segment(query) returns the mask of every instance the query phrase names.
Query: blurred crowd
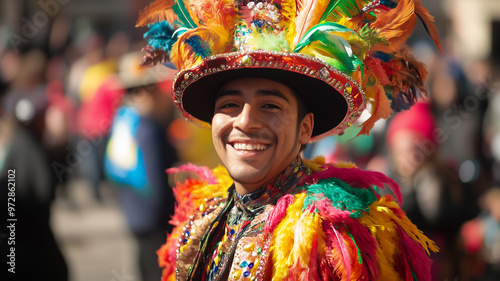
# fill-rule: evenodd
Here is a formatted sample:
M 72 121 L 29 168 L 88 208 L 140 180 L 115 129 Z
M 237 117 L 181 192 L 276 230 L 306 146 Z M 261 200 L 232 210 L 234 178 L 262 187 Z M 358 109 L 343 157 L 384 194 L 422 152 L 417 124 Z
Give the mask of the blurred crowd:
M 2 184 L 6 182 L 6 169 L 16 167 L 17 214 L 27 222 L 19 227 L 18 272 L 32 278 L 42 274 L 52 280 L 68 280 L 68 267 L 50 228 L 50 206 L 57 196 L 69 201 L 68 184 L 75 179 L 86 180 L 97 204 L 102 201 L 102 184 L 112 185 L 131 232 L 139 245 L 138 261 L 143 280 L 160 280 L 154 252 L 165 239 L 168 217 L 173 212 L 172 181 L 164 172 L 166 168 L 188 162 L 213 167 L 219 164 L 211 144 L 210 132 L 183 120 L 170 99 L 171 82 L 175 71 L 166 67 L 152 68 L 139 67 L 140 48 L 145 42 L 132 38 L 127 30 L 104 35 L 95 29 L 78 30 L 66 20 L 53 22 L 51 46 L 42 48 L 27 45 L 22 49 L 6 47 L 0 50 L 0 163 Z M 399 183 L 405 196 L 403 207 L 412 221 L 435 241 L 441 250 L 434 257 L 433 280 L 500 280 L 500 86 L 499 72 L 491 60 L 472 61 L 465 64 L 453 54 L 439 53 L 424 43 L 414 44 L 415 54 L 427 64 L 428 99 L 386 121 L 378 122 L 370 135 L 353 138 L 359 130 L 355 125 L 343 135 L 330 137 L 309 145 L 303 154 L 309 158 L 323 154 L 329 162 L 352 161 L 361 168 L 379 171 L 391 176 Z M 42 259 L 32 253 L 45 253 Z M 70 36 L 76 31 L 80 36 Z

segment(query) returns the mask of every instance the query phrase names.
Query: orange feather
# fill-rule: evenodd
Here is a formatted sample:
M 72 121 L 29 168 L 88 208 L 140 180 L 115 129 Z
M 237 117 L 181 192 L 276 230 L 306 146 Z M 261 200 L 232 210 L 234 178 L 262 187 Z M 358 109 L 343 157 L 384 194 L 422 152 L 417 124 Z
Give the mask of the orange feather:
M 297 15 L 295 19 L 295 24 L 294 28 L 295 34 L 293 42 L 293 48 L 305 34 L 309 30 L 316 25 L 317 25 L 330 1 L 326 0 L 298 0 L 297 3 Z
M 379 83 L 375 83 L 373 87 L 368 87 L 366 92 L 367 98 L 370 96 L 373 98 L 369 101 L 372 105 L 372 114 L 369 119 L 368 119 L 361 125 L 361 129 L 357 136 L 362 135 L 368 135 L 370 131 L 373 127 L 376 121 L 380 119 L 386 119 L 391 116 L 392 110 L 390 106 L 391 102 L 389 100 L 386 95 L 383 87 Z
M 156 0 L 139 13 L 138 20 L 135 27 L 141 27 L 146 26 L 150 24 L 166 20 L 171 24 L 178 18 L 173 11 L 171 7 L 175 4 L 174 0 Z
M 424 24 L 429 34 L 441 52 L 443 52 L 441 47 L 437 29 L 434 23 L 434 17 L 430 15 L 428 9 L 424 8 L 421 1 L 417 1 L 416 3 L 415 1 L 415 11 Z
M 391 44 L 386 48 L 395 52 L 400 49 L 411 35 L 416 24 L 415 7 L 414 0 L 400 0 L 397 7 L 388 11 L 382 11 L 377 15 L 377 19 L 373 24 L 380 32 L 380 36 L 384 37 Z M 383 48 L 382 46 L 378 46 L 379 48 Z
M 213 0 L 209 1 L 203 0 L 191 0 L 189 4 L 189 9 L 195 14 L 199 21 L 203 23 L 203 25 L 221 25 L 229 29 L 233 26 L 234 28 L 235 18 L 235 9 L 234 0 Z

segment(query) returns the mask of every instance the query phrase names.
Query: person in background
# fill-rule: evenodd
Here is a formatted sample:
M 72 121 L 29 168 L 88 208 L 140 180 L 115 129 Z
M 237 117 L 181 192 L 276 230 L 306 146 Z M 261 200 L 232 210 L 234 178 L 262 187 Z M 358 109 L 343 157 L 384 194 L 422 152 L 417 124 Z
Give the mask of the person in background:
M 176 152 L 167 138 L 167 128 L 173 117 L 173 105 L 171 99 L 162 89 L 162 83 L 170 84 L 168 80 L 171 73 L 165 68 L 140 67 L 139 63 L 142 56 L 138 51 L 124 55 L 119 62 L 119 75 L 120 85 L 126 92 L 114 117 L 109 140 L 106 145 L 104 164 L 105 174 L 116 187 L 118 199 L 131 232 L 137 241 L 138 249 L 138 263 L 141 275 L 143 281 L 161 280 L 161 271 L 157 266 L 157 257 L 155 252 L 166 239 L 166 233 L 173 229 L 168 222 L 173 214 L 175 202 L 172 191 L 168 183 L 168 177 L 164 170 L 172 167 L 178 160 Z
M 405 199 L 401 207 L 412 221 L 430 236 L 440 248 L 440 252 L 436 257 L 433 266 L 433 280 L 453 280 L 459 270 L 457 240 L 458 232 L 461 225 L 467 218 L 469 204 L 474 204 L 470 198 L 470 194 L 459 179 L 457 173 L 442 160 L 439 155 L 440 144 L 436 131 L 435 122 L 429 102 L 421 102 L 413 105 L 410 109 L 395 116 L 389 123 L 386 139 L 392 161 L 393 171 L 393 177 L 400 185 Z
M 5 187 L 0 198 L 7 208 L 7 202 L 14 203 L 14 213 L 17 220 L 15 224 L 15 246 L 15 263 L 15 280 L 33 280 L 40 279 L 42 275 L 44 279 L 58 281 L 67 281 L 69 275 L 66 261 L 55 238 L 50 224 L 51 206 L 55 198 L 56 181 L 52 173 L 48 159 L 41 145 L 24 127 L 20 126 L 15 119 L 10 116 L 4 114 L 0 119 L 0 152 L 2 159 L 0 165 L 0 181 Z M 15 175 L 15 201 L 8 201 L 7 196 L 8 179 Z M 10 247 L 4 239 L 0 244 L 2 252 L 8 254 Z M 6 230 L 7 222 L 7 211 L 1 220 L 6 223 L 2 229 Z M 3 257 L 8 263 L 8 258 Z

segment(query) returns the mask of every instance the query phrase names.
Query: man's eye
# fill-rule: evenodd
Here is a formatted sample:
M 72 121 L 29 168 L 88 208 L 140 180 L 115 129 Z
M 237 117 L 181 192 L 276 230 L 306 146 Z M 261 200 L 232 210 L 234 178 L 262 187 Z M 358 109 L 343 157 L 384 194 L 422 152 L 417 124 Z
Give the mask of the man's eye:
M 282 108 L 274 104 L 266 104 L 262 106 L 264 107 L 262 108 L 273 109 L 280 109 Z
M 228 103 L 224 104 L 219 107 L 220 109 L 227 108 L 237 107 L 238 105 L 234 103 Z

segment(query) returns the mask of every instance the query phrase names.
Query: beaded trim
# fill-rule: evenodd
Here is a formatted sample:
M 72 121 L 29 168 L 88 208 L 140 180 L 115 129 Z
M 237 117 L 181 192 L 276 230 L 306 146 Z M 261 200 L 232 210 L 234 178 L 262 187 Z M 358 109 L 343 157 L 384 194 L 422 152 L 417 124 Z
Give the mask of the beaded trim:
M 174 102 L 180 109 L 186 119 L 193 120 L 198 120 L 184 110 L 182 102 L 183 93 L 186 88 L 203 77 L 216 73 L 235 69 L 254 68 L 271 68 L 285 70 L 301 74 L 324 81 L 339 92 L 344 98 L 349 106 L 346 114 L 342 121 L 334 129 L 314 138 L 319 139 L 328 135 L 340 134 L 347 128 L 351 126 L 360 116 L 365 107 L 366 101 L 366 94 L 360 85 L 350 77 L 329 65 L 324 60 L 310 56 L 298 53 L 285 53 L 273 51 L 255 50 L 220 54 L 208 57 L 198 64 L 189 69 L 179 71 L 174 77 L 172 89 Z
M 196 213 L 191 215 L 183 228 L 183 231 L 179 239 L 177 244 L 176 255 L 176 265 L 175 269 L 176 273 L 176 281 L 181 281 L 180 277 L 179 264 L 181 256 L 189 247 L 196 252 L 199 246 L 199 240 L 204 233 L 207 232 L 205 228 L 200 229 L 200 224 L 202 219 L 206 217 L 208 219 L 207 222 L 211 222 L 215 217 L 222 209 L 221 206 L 224 201 L 222 198 L 212 198 L 210 199 L 204 199 L 204 202 L 200 205 L 199 209 Z M 193 240 L 195 233 L 196 233 L 198 236 L 193 245 Z M 216 210 L 219 208 L 219 211 Z M 208 227 L 208 223 L 206 226 Z

